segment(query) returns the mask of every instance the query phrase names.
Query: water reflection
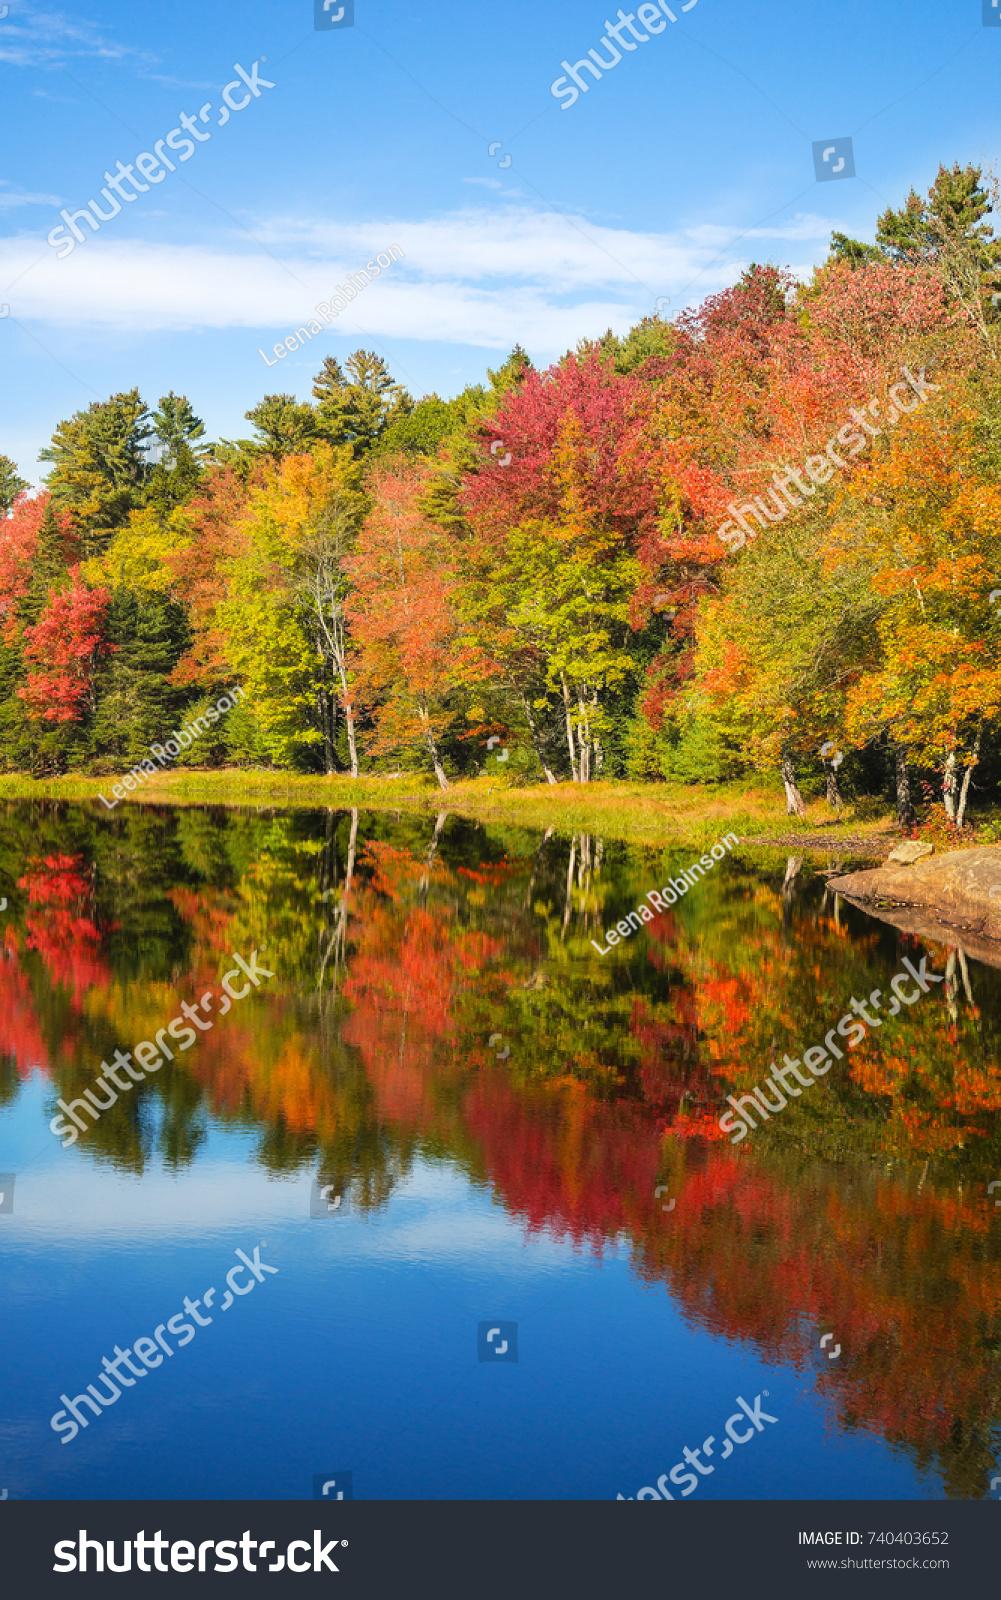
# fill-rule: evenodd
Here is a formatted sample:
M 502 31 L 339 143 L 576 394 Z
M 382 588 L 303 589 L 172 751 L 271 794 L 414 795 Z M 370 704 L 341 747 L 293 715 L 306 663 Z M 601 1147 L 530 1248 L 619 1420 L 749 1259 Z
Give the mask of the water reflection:
M 253 813 L 204 808 L 131 808 L 107 819 L 80 805 L 3 812 L 0 892 L 8 895 L 0 985 L 0 1103 L 13 1108 L 29 1079 L 45 1081 L 47 1115 L 91 1084 L 102 1060 L 156 1034 L 183 1001 L 217 985 L 234 952 L 265 948 L 274 978 L 179 1058 L 108 1109 L 77 1145 L 96 1170 L 185 1172 L 200 1162 L 213 1126 L 242 1132 L 268 1175 L 314 1174 L 364 1216 L 382 1210 L 420 1160 L 444 1163 L 538 1233 L 598 1252 L 624 1241 L 643 1280 L 663 1284 L 689 1323 L 788 1366 L 831 1398 L 840 1428 L 883 1437 L 960 1498 L 984 1496 L 996 1471 L 1001 1300 L 1001 1226 L 987 1187 L 1001 1172 L 998 975 L 962 954 L 909 940 L 837 902 L 804 857 L 757 859 L 738 851 L 678 904 L 603 958 L 591 942 L 688 859 L 581 836 L 482 828 L 442 811 L 433 823 L 368 813 Z M 926 955 L 947 982 L 860 1047 L 840 1068 L 735 1149 L 716 1123 L 726 1099 L 762 1081 L 773 1055 L 823 1035 L 856 995 L 882 987 L 903 954 Z M 832 1329 L 843 1351 L 832 1363 L 818 1341 Z

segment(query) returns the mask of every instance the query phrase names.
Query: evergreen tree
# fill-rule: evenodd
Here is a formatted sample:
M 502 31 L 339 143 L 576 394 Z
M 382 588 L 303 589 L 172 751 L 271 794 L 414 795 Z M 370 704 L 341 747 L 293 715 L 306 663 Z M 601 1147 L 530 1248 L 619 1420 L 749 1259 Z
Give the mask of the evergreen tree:
M 108 639 L 112 647 L 96 681 L 97 704 L 91 734 L 92 754 L 126 765 L 149 756 L 149 744 L 169 738 L 171 727 L 178 726 L 191 691 L 174 686 L 169 680 L 175 665 L 192 640 L 184 607 L 150 596 L 141 596 L 124 586 L 114 590 L 108 616 Z
M 312 406 L 307 402 L 299 402 L 290 394 L 266 395 L 257 406 L 245 413 L 246 419 L 252 422 L 258 437 L 252 442 L 239 441 L 239 448 L 249 451 L 255 458 L 268 457 L 277 461 L 291 454 L 297 454 L 307 450 L 317 435 L 317 418 Z
M 835 263 L 846 263 L 853 268 L 863 267 L 885 259 L 884 250 L 878 245 L 858 241 L 841 232 L 833 231 L 831 237 L 831 254 L 829 259 Z
M 385 430 L 409 415 L 414 404 L 406 390 L 393 379 L 383 359 L 373 352 L 359 350 L 350 355 L 345 374 L 334 357 L 326 357 L 315 382 L 313 392 L 318 402 L 316 415 L 319 434 L 333 445 L 351 443 L 356 461 L 366 455 L 380 440 Z
M 971 165 L 962 168 L 956 163 L 951 170 L 941 166 L 925 202 L 912 190 L 900 211 L 887 210 L 877 223 L 876 239 L 891 259 L 898 262 L 929 265 L 941 281 L 952 304 L 961 307 L 986 344 L 994 351 L 997 337 L 994 294 L 1001 290 L 1001 245 L 986 217 L 997 208 L 998 186 L 992 176 L 984 188 L 981 168 Z
M 148 484 L 147 500 L 164 517 L 193 494 L 198 486 L 203 466 L 214 448 L 204 440 L 205 428 L 201 419 L 197 417 L 185 396 L 176 396 L 171 392 L 160 399 L 158 409 L 150 415 L 150 422 L 160 458 L 152 467 Z
M 465 420 L 462 410 L 456 403 L 442 400 L 435 394 L 422 398 L 411 411 L 386 426 L 372 454 L 381 456 L 399 452 L 414 456 L 435 456 L 443 443 L 463 427 Z
M 58 425 L 50 446 L 40 452 L 40 460 L 53 463 L 46 483 L 58 507 L 70 507 L 82 537 L 85 556 L 100 554 L 113 530 L 124 523 L 130 511 L 141 506 L 149 469 L 142 449 L 150 433 L 149 414 L 137 388 L 94 404 Z
M 1001 243 L 995 240 L 991 226 L 984 219 L 992 210 L 990 196 L 981 184 L 982 168 L 971 165 L 962 168 L 956 163 L 951 170 L 942 165 L 925 201 L 912 189 L 900 210 L 889 209 L 877 220 L 876 242 L 893 259 L 912 262 L 939 257 L 949 242 L 964 242 L 978 254 L 984 275 L 996 274 L 1001 257 Z
M 18 619 L 24 625 L 35 625 L 48 605 L 52 592 L 60 592 L 69 582 L 68 563 L 74 553 L 71 537 L 61 530 L 56 520 L 52 500 L 48 504 L 40 527 L 34 556 L 31 566 L 31 587 L 18 606 Z
M 522 383 L 527 372 L 532 369 L 532 362 L 518 342 L 502 365 L 497 370 L 487 369 L 487 373 L 493 393 L 499 397 L 518 387 Z
M 31 486 L 19 475 L 16 464 L 8 456 L 0 454 L 0 509 L 4 514 L 10 510 L 18 494 Z

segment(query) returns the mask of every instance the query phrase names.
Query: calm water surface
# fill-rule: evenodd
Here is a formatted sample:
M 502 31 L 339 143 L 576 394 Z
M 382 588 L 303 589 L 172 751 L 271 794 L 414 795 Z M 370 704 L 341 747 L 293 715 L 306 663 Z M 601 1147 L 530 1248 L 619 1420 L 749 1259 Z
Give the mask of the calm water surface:
M 311 1498 L 316 1480 L 363 1499 L 630 1498 L 698 1451 L 668 1492 L 701 1499 L 984 1498 L 1001 1472 L 1001 1215 L 987 1186 L 1001 1177 L 1001 982 L 993 969 L 899 934 L 827 897 L 820 868 L 738 849 L 672 909 L 603 958 L 591 941 L 692 860 L 692 851 L 648 851 L 599 840 L 366 813 L 242 811 L 21 805 L 0 812 L 0 896 L 6 895 L 0 1011 L 1 1486 L 11 1498 Z M 738 1146 L 716 1126 L 727 1096 L 764 1081 L 775 1053 L 801 1057 L 859 998 L 888 987 L 905 954 L 947 977 Z M 59 1099 L 75 1101 L 109 1063 L 207 995 L 211 1023 L 161 1068 L 127 1090 L 68 1148 L 48 1129 Z M 91 1384 L 108 1405 L 71 1439 L 49 1421 Z M 221 977 L 255 950 L 267 976 L 223 1012 Z

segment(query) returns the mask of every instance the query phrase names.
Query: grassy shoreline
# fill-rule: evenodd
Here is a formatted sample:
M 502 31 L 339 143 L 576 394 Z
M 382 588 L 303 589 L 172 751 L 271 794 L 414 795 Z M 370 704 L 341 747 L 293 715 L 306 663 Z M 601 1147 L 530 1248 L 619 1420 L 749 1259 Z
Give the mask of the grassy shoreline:
M 445 810 L 484 822 L 589 833 L 639 844 L 679 843 L 702 847 L 730 831 L 747 843 L 810 851 L 867 851 L 882 856 L 899 835 L 891 807 L 873 818 L 871 801 L 862 820 L 849 802 L 836 820 L 824 800 L 810 801 L 806 818 L 786 817 L 783 794 L 770 788 L 742 785 L 693 786 L 620 782 L 516 788 L 500 787 L 484 778 L 456 782 L 445 794 L 425 775 L 349 778 L 233 769 L 179 770 L 158 774 L 119 805 L 221 805 L 230 807 L 372 809 L 434 815 Z M 107 799 L 117 778 L 68 777 L 38 780 L 22 775 L 0 776 L 0 801 L 95 801 L 100 813 L 110 815 L 99 797 Z

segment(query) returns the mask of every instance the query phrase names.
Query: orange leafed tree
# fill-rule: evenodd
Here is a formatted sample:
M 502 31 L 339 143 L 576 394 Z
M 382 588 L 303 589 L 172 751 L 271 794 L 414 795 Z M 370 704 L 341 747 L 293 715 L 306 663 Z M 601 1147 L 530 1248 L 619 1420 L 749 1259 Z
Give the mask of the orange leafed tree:
M 458 645 L 453 600 L 457 585 L 450 539 L 421 509 L 430 474 L 428 468 L 392 463 L 374 470 L 368 487 L 374 505 L 362 528 L 355 553 L 344 565 L 354 585 L 347 611 L 355 645 L 354 665 L 360 703 L 371 708 L 375 733 L 369 749 L 375 754 L 419 749 L 429 757 L 441 789 L 449 788 L 439 749 L 440 739 L 456 717 L 456 691 L 464 681 L 465 652 Z

